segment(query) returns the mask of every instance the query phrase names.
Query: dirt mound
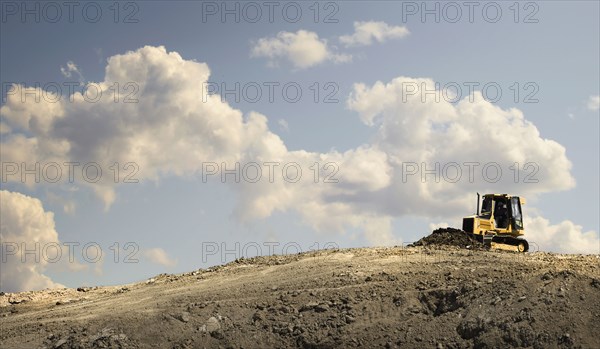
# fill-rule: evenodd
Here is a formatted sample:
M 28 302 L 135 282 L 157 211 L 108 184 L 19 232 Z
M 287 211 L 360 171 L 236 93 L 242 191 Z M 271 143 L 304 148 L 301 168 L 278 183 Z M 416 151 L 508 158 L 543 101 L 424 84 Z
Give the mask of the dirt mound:
M 443 245 L 448 246 L 453 246 L 472 249 L 483 249 L 483 244 L 470 237 L 467 233 L 459 229 L 447 227 L 448 228 L 439 228 L 435 230 L 429 235 L 409 245 L 409 247 L 422 246 L 439 246 Z
M 163 274 L 140 283 L 111 287 L 85 288 L 57 292 L 42 291 L 23 297 L 13 294 L 3 295 L 13 300 L 0 307 L 0 348 L 78 348 L 85 349 L 108 348 L 432 348 L 439 349 L 496 348 L 600 348 L 600 273 L 598 256 L 557 255 L 545 253 L 522 254 L 449 248 L 438 249 L 430 247 L 333 250 L 296 255 L 243 259 L 221 266 L 178 275 Z

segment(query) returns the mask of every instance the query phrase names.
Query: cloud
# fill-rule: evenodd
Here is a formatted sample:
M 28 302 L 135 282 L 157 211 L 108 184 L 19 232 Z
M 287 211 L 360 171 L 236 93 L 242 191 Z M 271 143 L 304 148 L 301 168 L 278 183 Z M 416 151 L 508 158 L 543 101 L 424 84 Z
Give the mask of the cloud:
M 372 140 L 347 151 L 310 152 L 303 149 L 290 151 L 281 138 L 269 128 L 266 116 L 255 112 L 244 113 L 223 102 L 219 95 L 208 95 L 201 86 L 209 80 L 210 70 L 206 64 L 186 59 L 161 47 L 146 47 L 108 58 L 104 81 L 96 84 L 103 90 L 102 98 L 91 104 L 79 93 L 54 103 L 46 101 L 21 103 L 18 92 L 9 96 L 0 113 L 10 131 L 2 137 L 0 154 L 5 162 L 98 162 L 109 172 L 96 183 L 87 183 L 77 172 L 76 185 L 93 190 L 107 207 L 119 197 L 109 165 L 135 162 L 139 169 L 135 177 L 141 181 L 156 180 L 172 176 L 195 178 L 206 172 L 205 163 L 226 164 L 228 169 L 253 164 L 276 163 L 274 180 L 270 180 L 269 170 L 263 165 L 261 177 L 255 182 L 228 177 L 227 183 L 238 198 L 233 215 L 241 222 L 266 218 L 277 212 L 297 212 L 305 224 L 320 232 L 331 234 L 345 234 L 349 231 L 360 232 L 372 245 L 397 244 L 401 239 L 392 231 L 391 222 L 395 217 L 418 216 L 437 221 L 451 221 L 473 211 L 474 192 L 510 192 L 529 198 L 548 192 L 571 189 L 575 183 L 564 147 L 556 142 L 542 137 L 538 129 L 517 108 L 503 109 L 488 102 L 477 92 L 454 103 L 405 92 L 407 86 L 433 90 L 436 84 L 431 79 L 399 77 L 387 83 L 379 81 L 372 85 L 356 84 L 346 103 L 373 132 Z M 129 82 L 137 86 L 136 103 L 122 103 L 123 99 L 131 90 L 119 89 L 118 104 L 111 88 L 116 83 L 122 87 Z M 292 164 L 302 169 L 302 176 L 296 182 L 284 181 L 282 167 Z M 494 183 L 483 176 L 483 170 L 489 163 L 503 171 L 499 179 Z M 449 181 L 447 164 L 456 164 L 462 172 L 458 182 Z M 219 165 L 210 180 L 221 184 L 221 169 Z M 518 181 L 511 168 L 516 162 L 519 169 Z M 127 171 L 121 171 L 117 182 L 122 183 Z M 19 183 L 21 177 L 13 176 L 8 180 Z
M 344 35 L 339 37 L 340 42 L 347 47 L 368 46 L 375 42 L 382 43 L 391 39 L 397 39 L 405 37 L 410 34 L 409 30 L 404 26 L 390 26 L 384 22 L 380 21 L 367 21 L 363 22 L 354 22 L 354 33 L 351 35 Z
M 435 230 L 439 228 L 456 227 L 456 225 L 453 225 L 446 222 L 440 222 L 436 223 L 430 223 L 428 226 L 431 231 Z
M 284 119 L 279 119 L 278 122 L 278 124 L 283 131 L 289 132 L 289 123 Z
M 282 31 L 278 33 L 275 37 L 267 37 L 259 39 L 254 45 L 251 50 L 251 57 L 263 57 L 268 59 L 271 66 L 276 66 L 280 60 L 286 60 L 290 62 L 294 68 L 304 69 L 329 61 L 336 63 L 343 63 L 351 60 L 351 55 L 337 54 L 333 52 L 326 39 L 320 39 L 316 33 L 304 30 L 299 30 L 295 33 Z
M 69 161 L 82 163 L 76 172 L 76 182 L 91 188 L 109 207 L 116 198 L 115 183 L 108 167 L 116 162 L 122 167 L 128 163 L 134 163 L 139 170 L 136 174 L 137 180 L 154 179 L 167 175 L 193 175 L 203 168 L 201 160 L 232 163 L 240 160 L 242 149 L 265 146 L 281 147 L 282 143 L 277 136 L 266 131 L 266 118 L 258 113 L 252 113 L 244 118 L 241 112 L 222 102 L 218 96 L 203 95 L 202 83 L 207 81 L 210 71 L 206 64 L 183 60 L 176 52 L 167 53 L 164 47 L 145 47 L 136 51 L 111 57 L 106 68 L 105 80 L 96 84 L 100 90 L 101 99 L 91 102 L 79 92 L 53 102 L 44 97 L 37 104 L 33 98 L 24 103 L 20 99 L 21 93 L 36 93 L 36 89 L 17 85 L 14 94 L 8 95 L 6 103 L 0 110 L 4 122 L 13 130 L 2 138 L 1 154 L 4 162 L 26 162 L 32 166 L 35 161 L 44 165 L 53 161 L 59 164 Z M 98 182 L 90 183 L 82 178 L 81 166 L 91 162 L 99 163 L 107 175 L 102 176 Z M 124 98 L 133 92 L 133 88 L 124 88 L 128 84 L 135 89 L 138 102 L 125 104 Z M 128 171 L 120 171 L 117 182 L 122 183 Z M 121 87 L 116 96 L 111 87 L 116 83 Z M 28 185 L 35 185 L 33 176 L 28 176 Z M 9 180 L 20 182 L 20 176 L 12 176 Z M 63 183 L 69 177 L 63 172 Z
M 177 261 L 170 258 L 166 252 L 161 248 L 152 248 L 144 251 L 144 256 L 154 263 L 164 266 L 171 267 L 176 265 Z
M 531 243 L 535 243 L 540 251 L 548 251 L 564 253 L 600 254 L 600 240 L 597 232 L 591 230 L 584 232 L 582 226 L 574 224 L 571 220 L 565 220 L 557 224 L 551 224 L 549 220 L 540 216 L 526 216 L 524 222 L 526 234 L 525 238 Z
M 575 181 L 570 172 L 571 164 L 566 155 L 564 147 L 555 141 L 542 138 L 536 126 L 525 119 L 521 111 L 514 108 L 504 110 L 485 100 L 478 91 L 455 104 L 429 95 L 426 99 L 419 93 L 406 93 L 413 88 L 431 91 L 436 88 L 433 80 L 399 77 L 388 83 L 377 82 L 370 86 L 355 84 L 353 93 L 347 102 L 349 108 L 358 112 L 363 122 L 377 128 L 374 144 L 387 155 L 394 174 L 387 192 L 401 198 L 410 198 L 410 205 L 405 205 L 398 200 L 387 199 L 383 201 L 392 202 L 389 208 L 398 215 L 416 210 L 422 214 L 434 215 L 453 211 L 448 208 L 459 203 L 461 209 L 470 207 L 472 192 L 484 189 L 488 192 L 514 192 L 524 196 L 569 189 L 575 186 Z M 499 176 L 493 171 L 491 176 L 484 171 L 485 166 L 503 171 Z M 511 166 L 518 163 L 519 175 L 516 181 Z M 466 163 L 473 163 L 472 175 Z M 535 173 L 527 181 L 523 175 Z M 433 169 L 434 174 L 425 174 Z M 443 171 L 444 167 L 453 171 Z M 416 171 L 415 175 L 406 175 Z M 454 177 L 460 179 L 454 183 Z
M 45 211 L 40 200 L 19 193 L 2 190 L 0 194 L 0 239 L 3 244 L 0 255 L 1 263 L 0 284 L 3 292 L 16 292 L 26 290 L 37 290 L 47 288 L 65 287 L 51 280 L 44 272 L 57 255 L 57 248 L 61 248 L 55 228 L 54 216 L 52 212 Z M 25 249 L 33 252 L 25 253 Z
M 1 122 L 0 123 L 0 134 L 7 134 L 11 132 L 12 131 L 11 127 L 6 124 L 7 123 Z
M 62 66 L 61 67 L 61 72 L 63 76 L 67 78 L 72 78 L 74 72 L 76 74 L 81 85 L 83 85 L 85 80 L 81 72 L 77 66 L 73 61 L 68 61 L 66 65 L 66 68 Z
M 594 96 L 590 96 L 587 103 L 587 108 L 592 111 L 596 111 L 600 110 L 600 96 L 598 95 Z

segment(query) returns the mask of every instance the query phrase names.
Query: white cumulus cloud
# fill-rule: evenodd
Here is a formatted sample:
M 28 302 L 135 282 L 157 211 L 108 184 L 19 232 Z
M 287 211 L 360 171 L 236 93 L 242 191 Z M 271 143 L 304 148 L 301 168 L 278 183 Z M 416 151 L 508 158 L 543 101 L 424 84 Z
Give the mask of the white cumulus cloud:
M 576 224 L 569 220 L 565 220 L 557 224 L 553 224 L 546 218 L 539 216 L 525 216 L 525 228 L 526 234 L 525 238 L 531 243 L 532 247 L 534 242 L 540 251 L 548 251 L 564 253 L 600 254 L 600 240 L 597 232 L 593 231 L 584 231 L 582 226 Z
M 251 50 L 251 57 L 260 57 L 267 58 L 272 66 L 277 65 L 280 60 L 288 60 L 295 68 L 302 69 L 308 68 L 322 63 L 328 61 L 339 63 L 347 62 L 351 60 L 351 56 L 344 54 L 338 54 L 334 52 L 325 39 L 320 39 L 316 33 L 304 30 L 299 30 L 295 33 L 291 32 L 281 31 L 274 37 L 270 37 L 260 38 L 253 46 Z
M 439 228 L 456 227 L 456 225 L 453 225 L 446 222 L 440 222 L 436 223 L 430 223 L 428 226 L 431 231 L 435 230 Z
M 398 213 L 418 208 L 419 212 L 445 212 L 446 200 L 461 200 L 464 194 L 468 204 L 474 189 L 519 193 L 524 196 L 574 188 L 575 182 L 570 172 L 571 164 L 566 155 L 564 147 L 557 142 L 541 137 L 538 129 L 516 108 L 505 110 L 486 101 L 479 92 L 465 97 L 455 105 L 443 99 L 437 100 L 430 95 L 426 99 L 419 93 L 406 93 L 414 88 L 430 91 L 436 89 L 433 80 L 399 77 L 388 83 L 377 82 L 370 86 L 356 84 L 347 104 L 351 109 L 357 111 L 364 122 L 377 128 L 377 135 L 374 142 L 388 156 L 395 175 L 388 191 L 402 197 L 411 197 L 411 207 L 403 208 L 393 205 Z M 486 165 L 502 170 L 501 175 L 486 175 L 483 170 Z M 427 175 L 423 181 L 422 174 L 439 166 L 437 183 L 435 175 Z M 515 179 L 514 172 L 510 169 L 516 162 L 519 168 L 519 178 Z M 470 170 L 464 163 L 473 163 L 473 180 L 469 180 Z M 406 164 L 417 166 L 415 175 L 407 176 L 413 169 Z M 454 171 L 444 173 L 443 166 Z M 532 175 L 527 180 L 523 177 L 526 173 Z M 455 176 L 455 172 L 462 171 L 462 176 Z M 460 180 L 453 183 L 454 176 Z
M 595 95 L 597 96 L 590 96 L 587 103 L 587 108 L 592 111 L 599 111 L 600 109 L 600 95 Z
M 344 35 L 339 37 L 340 42 L 347 47 L 366 46 L 373 44 L 375 42 L 382 43 L 388 40 L 402 38 L 410 34 L 409 30 L 404 26 L 391 26 L 384 22 L 380 21 L 358 21 L 354 23 L 354 33 L 351 35 Z
M 74 72 L 77 76 L 78 80 L 82 85 L 84 83 L 84 79 L 83 75 L 80 70 L 77 66 L 73 61 L 68 61 L 66 65 L 66 68 L 62 66 L 61 67 L 60 69 L 63 76 L 67 78 L 72 78 Z
M 267 149 L 284 147 L 279 137 L 269 132 L 264 115 L 252 113 L 246 116 L 221 101 L 219 96 L 208 96 L 201 86 L 207 80 L 211 72 L 206 64 L 185 60 L 175 52 L 167 53 L 164 47 L 145 47 L 134 52 L 109 58 L 104 81 L 96 84 L 102 91 L 99 101 L 90 102 L 78 91 L 72 96 L 64 96 L 55 103 L 43 97 L 37 104 L 33 98 L 24 103 L 20 99 L 21 93 L 36 93 L 35 88 L 15 86 L 16 93 L 9 95 L 0 113 L 6 125 L 13 130 L 2 137 L 2 161 L 18 163 L 24 161 L 33 166 L 34 161 L 44 165 L 51 162 L 62 164 L 69 161 L 85 164 L 96 161 L 107 173 L 109 167 L 116 162 L 122 166 L 132 162 L 139 170 L 135 175 L 136 180 L 155 179 L 162 175 L 192 175 L 203 168 L 201 160 L 232 163 L 240 160 L 243 150 L 254 147 Z M 90 183 L 82 179 L 81 165 L 75 172 L 78 183 L 92 188 L 108 208 L 116 198 L 115 185 L 112 173 L 102 176 L 98 182 Z M 128 84 L 135 87 L 137 102 L 125 103 L 124 98 L 134 90 L 124 86 Z M 129 171 L 120 171 L 117 182 L 122 183 Z M 116 84 L 121 87 L 117 97 L 111 87 Z M 20 182 L 20 176 L 10 176 L 9 181 Z M 28 176 L 28 184 L 35 185 L 34 176 Z M 65 182 L 68 178 L 65 172 L 61 179 Z
M 17 292 L 25 290 L 37 290 L 47 288 L 65 287 L 53 281 L 44 273 L 50 263 L 57 259 L 62 250 L 55 227 L 54 217 L 53 213 L 45 211 L 40 200 L 19 193 L 2 190 L 0 194 L 0 239 L 2 246 L 0 253 L 1 264 L 0 283 L 3 292 Z
M 161 248 L 151 248 L 144 251 L 144 256 L 149 259 L 153 263 L 169 267 L 177 265 L 177 261 L 169 257 L 167 253 Z

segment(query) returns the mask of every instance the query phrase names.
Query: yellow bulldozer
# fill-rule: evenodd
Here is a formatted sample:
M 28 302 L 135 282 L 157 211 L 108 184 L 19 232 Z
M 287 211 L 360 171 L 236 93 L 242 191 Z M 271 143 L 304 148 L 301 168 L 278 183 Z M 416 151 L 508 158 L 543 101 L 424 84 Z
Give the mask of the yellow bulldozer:
M 519 197 L 506 194 L 484 194 L 482 203 L 479 192 L 477 194 L 477 211 L 475 215 L 464 217 L 462 224 L 462 230 L 469 234 L 474 238 L 490 248 L 525 252 L 529 251 L 529 245 L 527 241 L 521 237 L 524 233 L 523 217 L 521 206 L 525 204 L 525 200 Z

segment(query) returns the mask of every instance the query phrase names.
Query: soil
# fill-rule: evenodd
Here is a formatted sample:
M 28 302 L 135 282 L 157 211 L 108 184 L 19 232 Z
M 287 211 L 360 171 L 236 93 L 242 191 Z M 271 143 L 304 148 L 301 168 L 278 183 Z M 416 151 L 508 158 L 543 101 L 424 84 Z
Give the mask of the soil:
M 442 245 L 462 247 L 470 249 L 485 249 L 484 244 L 469 236 L 469 234 L 459 229 L 452 228 L 448 227 L 449 228 L 439 228 L 435 230 L 429 235 L 409 245 L 409 247 L 419 246 L 438 245 L 436 246 Z
M 520 254 L 503 251 L 490 251 L 467 248 L 472 242 L 449 236 L 442 231 L 425 238 L 416 247 L 405 247 L 326 250 L 296 255 L 258 257 L 250 259 L 239 259 L 229 264 L 178 275 L 163 274 L 143 282 L 121 286 L 49 290 L 0 295 L 0 348 L 376 348 L 600 348 L 600 259 L 598 255 L 562 255 L 539 252 Z

